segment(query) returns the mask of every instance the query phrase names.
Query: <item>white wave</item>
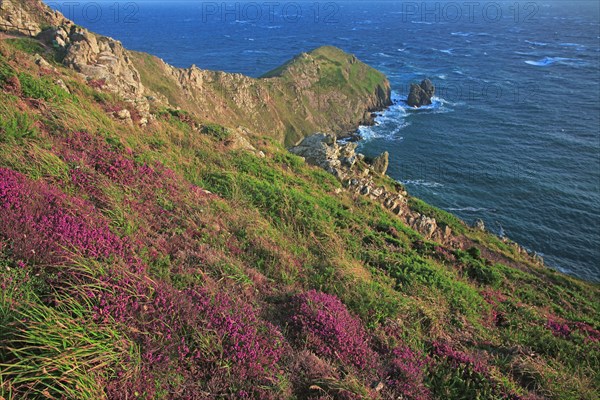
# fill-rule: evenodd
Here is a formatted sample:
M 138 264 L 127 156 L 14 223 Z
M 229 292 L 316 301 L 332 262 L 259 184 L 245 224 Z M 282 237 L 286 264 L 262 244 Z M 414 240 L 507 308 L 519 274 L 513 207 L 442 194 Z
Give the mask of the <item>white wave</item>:
M 406 97 L 401 96 L 393 90 L 391 97 L 393 105 L 375 116 L 375 126 L 360 126 L 357 132 L 360 137 L 366 142 L 375 139 L 381 139 L 398 141 L 405 139 L 398 134 L 404 129 L 411 124 L 405 120 L 406 114 L 405 109 L 401 103 L 401 99 L 406 100 Z
M 400 52 L 404 52 L 408 49 L 404 48 L 398 48 L 397 51 Z
M 439 50 L 440 52 L 451 55 L 453 54 L 453 50 L 455 49 L 446 49 L 444 50 Z
M 415 24 L 419 24 L 432 25 L 433 23 L 434 22 L 422 21 L 411 21 L 411 23 Z
M 451 35 L 456 36 L 465 37 L 469 37 L 475 35 L 473 32 L 452 32 Z
M 377 52 L 379 53 L 375 53 L 374 55 L 388 58 L 391 58 L 392 56 L 382 52 Z
M 542 59 L 537 61 L 530 60 L 526 60 L 525 63 L 535 66 L 543 66 L 541 67 L 549 66 L 555 64 L 561 64 L 574 66 L 577 65 L 582 65 L 586 63 L 576 59 L 571 58 L 557 57 L 546 57 Z
M 495 209 L 484 208 L 468 207 L 464 207 L 460 208 L 450 208 L 446 209 L 449 211 L 476 212 L 480 212 L 489 211 L 494 212 L 497 210 Z
M 416 108 L 412 107 L 407 104 L 408 96 L 404 95 L 395 95 L 397 96 L 392 96 L 392 98 L 394 105 L 402 109 L 405 113 L 409 112 L 414 113 L 412 112 L 432 111 L 435 113 L 444 113 L 453 111 L 454 110 L 445 106 L 451 106 L 462 105 L 462 103 L 453 103 L 446 100 L 442 98 L 436 97 L 432 97 L 432 104 L 423 106 Z
M 421 186 L 434 188 L 443 187 L 444 185 L 440 183 L 436 182 L 431 182 L 419 179 L 415 180 L 403 180 L 398 182 L 406 186 L 412 185 L 413 186 Z
M 525 40 L 526 43 L 537 46 L 547 46 L 548 44 L 548 43 L 533 41 Z
M 446 80 L 447 79 L 447 75 L 445 74 L 441 74 L 437 75 L 437 78 L 442 80 Z
M 586 50 L 586 46 L 580 44 L 574 43 L 560 43 L 560 46 L 565 47 L 574 48 L 578 51 L 582 51 Z

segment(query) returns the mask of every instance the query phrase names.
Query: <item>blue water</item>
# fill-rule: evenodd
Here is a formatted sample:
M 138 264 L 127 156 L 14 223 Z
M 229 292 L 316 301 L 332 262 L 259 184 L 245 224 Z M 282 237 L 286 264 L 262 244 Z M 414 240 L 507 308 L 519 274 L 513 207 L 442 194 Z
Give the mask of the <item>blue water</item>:
M 204 2 L 116 2 L 52 4 L 80 25 L 122 41 L 126 47 L 155 54 L 173 65 L 238 72 L 257 77 L 299 53 L 326 44 L 340 47 L 388 74 L 398 103 L 379 117 L 377 126 L 361 128 L 361 150 L 368 155 L 391 151 L 389 175 L 405 184 L 409 192 L 470 222 L 481 217 L 492 232 L 504 232 L 508 237 L 543 255 L 549 266 L 585 279 L 600 281 L 599 245 L 600 219 L 600 30 L 598 1 L 479 2 L 472 9 L 464 2 L 372 1 L 240 3 Z M 418 81 L 428 76 L 438 88 L 436 102 L 426 110 L 409 110 L 400 104 L 410 82 Z

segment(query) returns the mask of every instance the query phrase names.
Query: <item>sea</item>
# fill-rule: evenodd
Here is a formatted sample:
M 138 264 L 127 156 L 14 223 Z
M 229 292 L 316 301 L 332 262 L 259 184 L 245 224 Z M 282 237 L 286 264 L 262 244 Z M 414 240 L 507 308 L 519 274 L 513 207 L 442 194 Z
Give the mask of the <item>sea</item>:
M 323 45 L 333 45 L 356 55 L 359 59 L 386 73 L 392 84 L 394 105 L 378 114 L 376 126 L 360 127 L 360 152 L 373 156 L 387 150 L 390 154 L 389 175 L 405 185 L 409 193 L 454 214 L 469 223 L 481 218 L 489 231 L 510 238 L 542 256 L 549 267 L 586 280 L 600 283 L 600 2 L 581 0 L 497 1 L 269 1 L 107 1 L 46 1 L 85 28 L 120 40 L 127 48 L 151 53 L 174 65 L 240 73 L 258 77 L 298 54 Z M 405 105 L 410 83 L 416 83 L 428 77 L 437 87 L 433 105 L 416 110 Z

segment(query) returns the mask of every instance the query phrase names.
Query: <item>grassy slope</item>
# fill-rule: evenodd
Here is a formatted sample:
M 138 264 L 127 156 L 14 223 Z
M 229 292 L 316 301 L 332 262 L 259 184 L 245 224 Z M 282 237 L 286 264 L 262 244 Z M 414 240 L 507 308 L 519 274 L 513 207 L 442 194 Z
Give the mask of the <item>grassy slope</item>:
M 412 206 L 443 221 L 486 247 L 486 251 L 459 252 L 425 240 L 376 203 L 344 194 L 334 177 L 309 166 L 268 137 L 254 143 L 268 155 L 265 159 L 228 149 L 217 129 L 194 133 L 188 115 L 167 111 L 145 130 L 115 122 L 106 112 L 128 106 L 121 100 L 88 87 L 71 72 L 58 67 L 59 73 L 40 69 L 24 51 L 30 44 L 0 42 L 0 177 L 0 397 L 7 399 L 38 398 L 204 398 L 208 395 L 235 398 L 429 398 L 519 398 L 596 399 L 600 389 L 600 291 L 598 286 L 529 265 L 505 243 L 490 235 L 472 231 L 451 216 L 414 199 Z M 67 84 L 71 95 L 53 83 L 58 77 Z M 500 254 L 511 266 L 493 262 Z

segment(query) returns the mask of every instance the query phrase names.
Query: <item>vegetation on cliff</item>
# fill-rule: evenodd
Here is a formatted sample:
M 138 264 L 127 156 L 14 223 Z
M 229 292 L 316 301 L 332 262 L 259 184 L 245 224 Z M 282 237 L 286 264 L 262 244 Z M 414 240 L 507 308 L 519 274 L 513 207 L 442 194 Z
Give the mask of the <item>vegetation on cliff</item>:
M 597 399 L 600 392 L 600 287 L 539 266 L 531 257 L 489 233 L 470 228 L 451 215 L 410 197 L 406 207 L 451 228 L 455 240 L 445 243 L 429 240 L 375 200 L 347 190 L 334 176 L 287 152 L 276 134 L 241 139 L 239 130 L 222 127 L 192 110 L 164 107 L 153 110 L 154 119 L 143 127 L 132 103 L 56 62 L 48 48 L 45 63 L 26 51 L 33 45 L 25 38 L 0 42 L 0 398 L 139 399 L 267 398 L 329 399 L 396 398 L 424 399 L 509 398 Z M 306 56 L 302 56 L 264 79 L 285 79 Z M 318 80 L 323 87 L 349 77 L 333 68 Z M 312 60 L 341 56 L 335 49 L 323 48 L 309 55 Z M 376 184 L 391 191 L 399 185 L 386 176 L 376 176 Z M 152 74 L 142 68 L 140 74 L 149 87 Z M 370 90 L 369 78 L 360 90 Z

